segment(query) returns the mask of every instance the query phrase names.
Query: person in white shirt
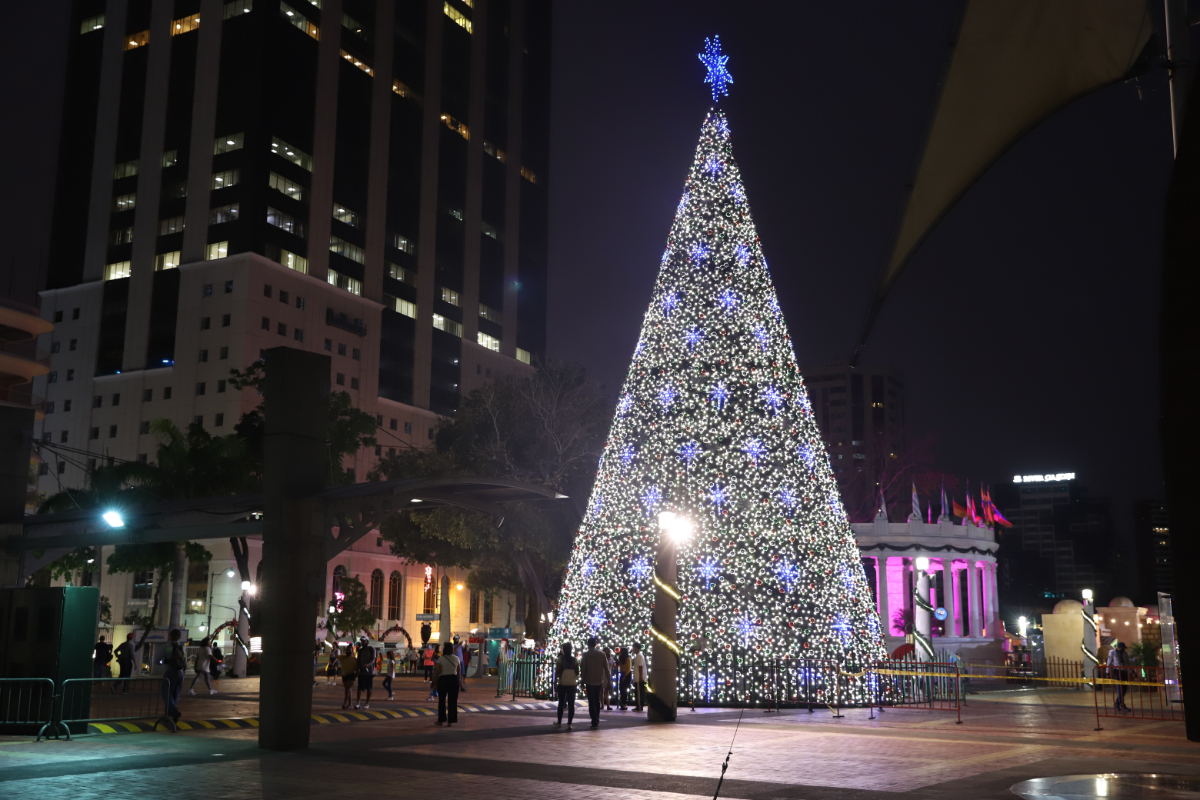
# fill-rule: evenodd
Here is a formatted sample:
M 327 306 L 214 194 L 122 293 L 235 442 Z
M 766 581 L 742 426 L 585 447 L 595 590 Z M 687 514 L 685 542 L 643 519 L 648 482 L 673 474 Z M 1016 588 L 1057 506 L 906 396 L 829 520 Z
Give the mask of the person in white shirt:
M 632 648 L 632 678 L 635 688 L 635 712 L 642 712 L 645 701 L 647 674 L 647 667 L 645 658 L 641 651 L 641 643 L 633 643 Z
M 1106 677 L 1113 680 L 1122 681 L 1128 681 L 1128 672 L 1125 668 L 1128 664 L 1126 657 L 1126 644 L 1118 641 L 1109 651 L 1106 664 L 1108 668 Z M 1127 686 L 1122 683 L 1115 684 L 1116 692 L 1116 699 L 1114 703 L 1115 710 L 1132 710 L 1124 704 L 1124 697 Z
M 192 683 L 189 688 L 188 695 L 195 695 L 194 688 L 198 680 L 203 677 L 208 688 L 208 692 L 210 695 L 218 693 L 213 687 L 211 681 L 210 666 L 210 662 L 212 654 L 209 644 L 209 640 L 206 636 L 201 642 L 195 657 L 195 675 Z

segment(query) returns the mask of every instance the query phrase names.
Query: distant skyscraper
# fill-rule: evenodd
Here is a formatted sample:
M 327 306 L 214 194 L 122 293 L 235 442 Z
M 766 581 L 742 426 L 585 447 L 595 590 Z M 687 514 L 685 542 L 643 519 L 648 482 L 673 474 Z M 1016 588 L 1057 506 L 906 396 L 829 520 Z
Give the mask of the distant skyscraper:
M 286 345 L 331 355 L 331 384 L 379 419 L 381 448 L 356 459 L 360 475 L 391 448 L 427 445 L 438 415 L 451 415 L 467 392 L 498 376 L 522 372 L 544 351 L 551 14 L 549 0 L 178 0 L 76 0 L 73 9 L 48 282 L 41 313 L 57 327 L 39 346 L 54 350 L 49 374 L 36 389 L 53 403 L 38 437 L 59 446 L 60 462 L 38 483 L 42 492 L 83 484 L 88 467 L 112 459 L 154 458 L 148 421 L 162 416 L 183 425 L 196 421 L 215 434 L 226 433 L 258 398 L 225 389 L 230 367 L 243 368 L 270 347 Z
M 885 459 L 905 448 L 905 386 L 902 374 L 893 368 L 850 368 L 845 362 L 802 367 L 816 420 L 826 442 L 833 469 L 843 493 L 847 509 L 853 520 L 867 521 L 873 513 L 879 477 Z M 908 497 L 909 487 L 905 486 L 901 494 Z
M 1107 603 L 1112 587 L 1111 571 L 1114 564 L 1114 533 L 1109 500 L 1092 497 L 1073 477 L 1057 475 L 1035 476 L 1044 479 L 1005 484 L 995 487 L 997 504 L 1014 526 L 1003 534 L 1006 544 L 1001 552 L 1008 583 L 1006 594 L 1010 602 L 1026 606 L 1053 605 L 1058 598 L 1079 599 L 1082 589 L 1092 589 L 1100 605 Z
M 1160 501 L 1143 500 L 1135 503 L 1135 535 L 1139 580 L 1139 596 L 1142 602 L 1155 603 L 1155 592 L 1171 593 L 1173 589 L 1173 571 L 1171 559 L 1169 519 L 1166 504 Z

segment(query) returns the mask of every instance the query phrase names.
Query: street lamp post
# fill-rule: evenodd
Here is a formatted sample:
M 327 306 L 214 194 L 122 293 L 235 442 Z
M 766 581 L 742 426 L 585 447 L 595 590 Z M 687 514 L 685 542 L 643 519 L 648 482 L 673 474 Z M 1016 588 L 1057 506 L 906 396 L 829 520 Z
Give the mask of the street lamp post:
M 1085 605 L 1081 611 L 1084 620 L 1083 629 L 1083 637 L 1081 648 L 1084 655 L 1084 678 L 1089 677 L 1088 672 L 1098 664 L 1097 645 L 1098 632 L 1095 620 L 1095 607 L 1092 589 L 1083 589 L 1081 593 Z
M 929 601 L 930 593 L 930 563 L 928 557 L 917 557 L 914 563 L 914 639 L 917 659 L 923 661 L 934 661 L 932 641 L 932 605 Z
M 648 715 L 649 721 L 670 722 L 676 721 L 678 696 L 678 657 L 681 651 L 676 641 L 676 624 L 680 594 L 677 587 L 677 546 L 691 538 L 692 526 L 688 519 L 673 512 L 665 511 L 658 514 L 660 534 L 656 555 L 655 572 L 655 599 L 652 617 L 652 663 Z

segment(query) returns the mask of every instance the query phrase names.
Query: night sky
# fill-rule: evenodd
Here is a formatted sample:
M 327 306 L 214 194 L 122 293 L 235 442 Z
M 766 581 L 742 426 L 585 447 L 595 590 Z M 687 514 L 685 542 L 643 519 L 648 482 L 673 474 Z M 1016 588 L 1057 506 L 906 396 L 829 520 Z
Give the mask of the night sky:
M 721 104 L 729 113 L 735 154 L 801 367 L 847 357 L 853 349 L 879 268 L 889 254 L 905 182 L 911 173 L 956 13 L 957 4 L 616 2 L 604 4 L 562 3 L 556 8 L 552 175 L 550 354 L 582 362 L 615 390 L 624 377 L 705 113 L 712 103 L 698 54 L 705 36 L 719 34 L 735 82 Z M 1017 144 L 968 194 L 911 261 L 882 314 L 861 363 L 894 365 L 906 374 L 909 435 L 937 437 L 935 468 L 978 481 L 1009 482 L 1014 474 L 1072 471 L 1093 493 L 1111 496 L 1119 528 L 1131 535 L 1133 500 L 1162 495 L 1158 443 L 1157 321 L 1163 200 L 1173 162 L 1166 74 L 1157 68 L 1137 81 L 1110 87 L 1071 106 Z
M 700 128 L 711 99 L 697 55 L 705 37 L 719 33 L 734 81 L 726 106 L 751 207 L 802 366 L 846 357 L 853 347 L 875 278 L 889 250 L 902 195 L 928 114 L 957 3 L 585 2 L 556 3 L 551 188 L 549 354 L 582 362 L 615 393 L 628 364 Z M 1075 471 L 1081 483 L 1113 498 L 1118 523 L 1129 532 L 1133 499 L 1162 495 L 1157 426 L 1157 321 L 1162 206 L 1172 160 L 1166 75 L 1158 67 L 1135 82 L 1113 86 L 1069 107 L 1018 144 L 968 194 L 913 259 L 882 315 L 862 363 L 890 363 L 906 373 L 909 435 L 938 437 L 936 468 L 978 481 L 1004 482 L 1016 473 Z M 67 2 L 29 4 L 25 23 L 0 30 L 0 85 L 7 109 L 0 131 L 0 212 L 10 225 L 0 291 L 29 301 L 44 265 L 68 30 Z

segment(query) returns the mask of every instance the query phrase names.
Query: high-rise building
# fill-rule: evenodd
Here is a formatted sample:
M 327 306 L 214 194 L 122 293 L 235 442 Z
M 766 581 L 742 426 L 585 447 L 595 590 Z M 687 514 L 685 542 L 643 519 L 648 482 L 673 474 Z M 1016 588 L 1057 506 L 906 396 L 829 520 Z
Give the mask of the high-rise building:
M 1162 501 L 1143 500 L 1135 503 L 1135 538 L 1137 554 L 1139 585 L 1139 597 L 1146 602 L 1154 601 L 1158 592 L 1169 593 L 1173 591 L 1173 570 L 1171 558 L 1169 517 L 1166 505 Z
M 1085 488 L 1077 484 L 1074 473 L 1020 476 L 1021 481 L 995 487 L 995 500 L 1014 527 L 1003 534 L 1006 541 L 1002 556 L 1006 593 L 1011 602 L 1026 607 L 1051 607 L 1060 598 L 1080 599 L 1082 589 L 1092 589 L 1099 602 L 1104 603 L 1112 589 L 1112 572 L 1117 555 L 1110 503 L 1107 499 L 1092 497 Z
M 388 449 L 428 443 L 438 415 L 453 414 L 464 394 L 498 376 L 521 373 L 544 351 L 551 13 L 549 0 L 74 0 L 47 287 L 42 294 L 42 315 L 56 326 L 38 345 L 52 351 L 50 371 L 36 391 L 53 404 L 37 435 L 57 447 L 55 463 L 43 463 L 40 491 L 83 485 L 88 468 L 107 459 L 153 458 L 149 421 L 162 416 L 182 425 L 197 421 L 213 433 L 226 433 L 259 398 L 226 388 L 230 367 L 243 368 L 270 347 L 286 345 L 331 355 L 331 384 L 379 420 L 380 448 L 357 457 L 360 476 Z
M 814 414 L 827 445 L 830 460 L 848 511 L 853 521 L 869 521 L 874 514 L 880 475 L 905 447 L 905 388 L 903 374 L 892 368 L 852 368 L 843 362 L 802 368 Z M 908 488 L 904 486 L 903 496 L 908 497 Z

